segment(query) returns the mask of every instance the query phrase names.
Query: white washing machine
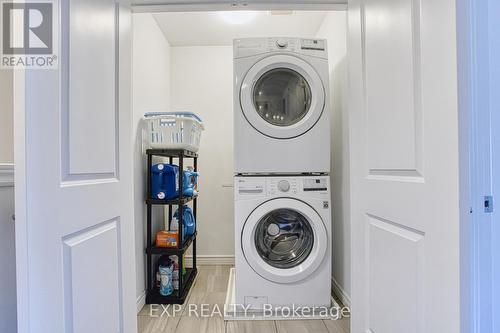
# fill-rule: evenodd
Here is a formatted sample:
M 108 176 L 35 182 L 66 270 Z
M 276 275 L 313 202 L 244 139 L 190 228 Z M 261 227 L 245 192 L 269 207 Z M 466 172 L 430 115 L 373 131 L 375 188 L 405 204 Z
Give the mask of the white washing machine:
M 254 310 L 263 310 L 264 304 L 275 306 L 292 306 L 313 307 L 330 305 L 331 283 L 331 239 L 330 176 L 261 177 L 253 176 L 236 176 L 235 181 L 235 237 L 236 241 L 235 252 L 235 304 L 241 304 Z
M 330 173 L 330 138 L 329 75 L 326 40 L 317 39 L 280 38 L 251 38 L 234 40 L 234 134 L 235 174 L 256 173 L 282 173 L 286 174 L 309 173 Z

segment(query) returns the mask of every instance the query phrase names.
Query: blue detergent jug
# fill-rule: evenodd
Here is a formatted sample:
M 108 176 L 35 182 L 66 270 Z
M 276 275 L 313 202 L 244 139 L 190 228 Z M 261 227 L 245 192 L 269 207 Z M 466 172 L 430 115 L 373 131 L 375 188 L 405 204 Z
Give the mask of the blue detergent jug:
M 192 209 L 187 205 L 183 205 L 183 239 L 190 236 L 194 234 L 195 230 L 195 227 L 196 223 Z M 177 209 L 174 214 L 174 217 L 178 219 L 179 221 L 179 212 Z
M 178 195 L 178 177 L 179 167 L 175 165 L 165 164 L 161 163 L 152 166 L 151 173 L 151 197 L 155 199 L 166 200 L 175 199 Z
M 151 197 L 155 199 L 166 200 L 177 198 L 179 195 L 179 184 L 178 179 L 179 167 L 175 165 L 159 163 L 160 164 L 153 165 L 151 171 Z M 183 172 L 183 195 L 189 197 L 198 195 L 195 189 L 197 185 L 197 181 L 199 173 L 191 170 L 187 170 Z

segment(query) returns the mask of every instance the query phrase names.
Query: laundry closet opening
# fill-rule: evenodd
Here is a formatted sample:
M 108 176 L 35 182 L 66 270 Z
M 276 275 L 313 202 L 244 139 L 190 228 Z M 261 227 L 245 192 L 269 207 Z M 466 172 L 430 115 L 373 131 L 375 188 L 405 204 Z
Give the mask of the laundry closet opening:
M 332 285 L 344 303 L 349 303 L 350 285 L 349 167 L 347 110 L 346 11 L 263 10 L 259 11 L 212 11 L 133 13 L 133 71 L 134 179 L 137 277 L 137 301 L 138 311 L 144 306 L 146 290 L 146 209 L 145 200 L 147 167 L 144 152 L 145 143 L 143 132 L 145 124 L 143 117 L 146 112 L 193 112 L 200 116 L 205 126 L 199 151 L 198 165 L 200 198 L 197 209 L 197 249 L 198 265 L 234 265 L 235 248 L 234 197 L 234 116 L 233 40 L 254 37 L 276 37 L 325 40 L 328 58 L 328 99 L 331 134 L 330 144 L 331 148 L 330 175 L 332 230 Z M 272 107 L 256 116 L 265 118 L 275 126 L 287 126 L 301 122 L 315 89 L 301 84 L 300 100 L 291 101 L 293 112 L 284 117 L 274 113 Z M 288 69 L 274 69 L 255 83 L 261 87 L 260 91 L 279 99 L 275 81 L 299 81 L 301 74 Z M 167 216 L 162 207 L 154 207 L 153 222 L 155 230 L 165 228 Z M 300 153 L 293 153 L 293 158 L 298 160 L 308 158 Z M 190 252 L 188 252 L 186 265 L 190 266 Z M 259 97 L 252 96 L 257 104 Z M 285 171 L 291 165 L 283 165 Z

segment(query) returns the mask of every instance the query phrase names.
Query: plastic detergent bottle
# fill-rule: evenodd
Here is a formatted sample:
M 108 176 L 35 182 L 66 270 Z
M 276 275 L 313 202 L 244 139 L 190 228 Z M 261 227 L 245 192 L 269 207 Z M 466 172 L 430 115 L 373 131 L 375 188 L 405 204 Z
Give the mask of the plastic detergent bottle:
M 173 217 L 172 218 L 172 219 L 170 223 L 170 231 L 178 231 L 178 228 L 179 222 L 176 216 L 175 216 Z
M 187 205 L 183 205 L 183 240 L 187 237 L 188 237 L 194 234 L 195 230 L 195 225 L 196 223 L 192 209 Z M 178 230 L 178 228 L 179 210 L 177 209 L 174 214 L 172 221 L 174 221 L 174 217 L 176 219 L 177 223 L 177 229 L 175 230 Z
M 167 260 L 161 262 L 159 268 L 160 276 L 161 280 L 160 287 L 160 294 L 164 296 L 168 296 L 171 295 L 174 289 L 172 280 L 173 276 L 173 268 L 172 261 L 169 259 L 165 259 Z
M 173 262 L 173 272 L 172 279 L 174 291 L 179 289 L 179 261 L 178 256 L 174 255 L 173 255 L 168 258 Z

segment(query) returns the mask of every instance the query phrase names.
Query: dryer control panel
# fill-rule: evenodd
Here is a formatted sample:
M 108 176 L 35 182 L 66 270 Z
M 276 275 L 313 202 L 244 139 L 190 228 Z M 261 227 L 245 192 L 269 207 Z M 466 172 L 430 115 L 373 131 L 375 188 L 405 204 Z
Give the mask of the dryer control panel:
M 235 58 L 245 57 L 264 53 L 285 52 L 291 52 L 323 58 L 327 59 L 327 47 L 326 40 L 322 39 L 317 39 L 281 37 L 270 37 L 268 38 L 251 38 L 235 39 L 233 43 L 234 57 Z

